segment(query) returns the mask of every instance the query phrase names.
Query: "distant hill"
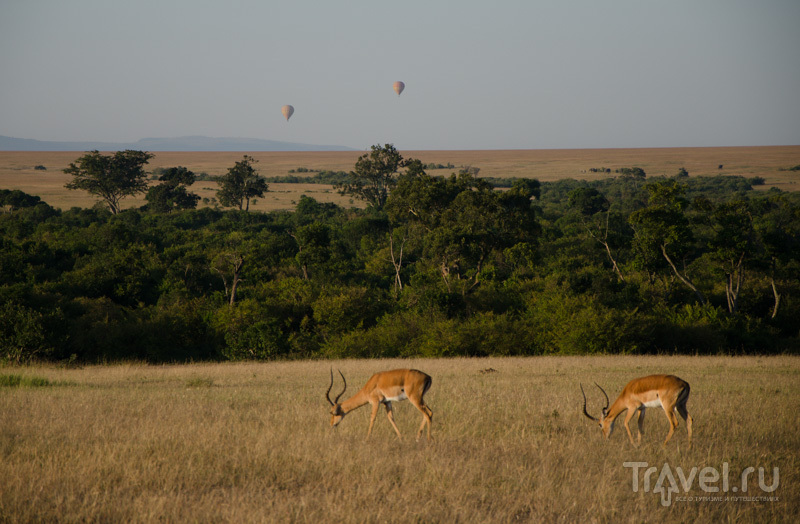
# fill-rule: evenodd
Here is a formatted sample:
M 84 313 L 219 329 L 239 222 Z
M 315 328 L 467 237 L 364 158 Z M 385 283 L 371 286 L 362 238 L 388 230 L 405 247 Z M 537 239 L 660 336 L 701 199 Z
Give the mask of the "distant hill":
M 219 138 L 200 136 L 189 136 L 169 138 L 145 138 L 136 142 L 126 143 L 91 141 L 77 142 L 44 141 L 10 137 L 0 135 L 0 151 L 88 151 L 92 150 L 109 151 L 115 151 L 129 149 L 151 151 L 184 151 L 188 152 L 215 151 L 238 151 L 247 152 L 270 151 L 352 151 L 355 149 L 344 146 L 303 144 L 251 138 Z

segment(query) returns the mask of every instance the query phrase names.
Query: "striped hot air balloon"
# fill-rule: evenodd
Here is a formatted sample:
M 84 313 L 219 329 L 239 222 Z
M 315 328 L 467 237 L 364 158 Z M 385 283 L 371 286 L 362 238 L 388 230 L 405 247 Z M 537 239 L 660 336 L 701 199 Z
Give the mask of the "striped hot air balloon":
M 397 81 L 393 83 L 393 88 L 399 97 L 405 87 L 405 83 L 401 81 Z
M 294 112 L 294 109 L 292 105 L 283 105 L 281 109 L 283 115 L 287 121 L 288 121 Z

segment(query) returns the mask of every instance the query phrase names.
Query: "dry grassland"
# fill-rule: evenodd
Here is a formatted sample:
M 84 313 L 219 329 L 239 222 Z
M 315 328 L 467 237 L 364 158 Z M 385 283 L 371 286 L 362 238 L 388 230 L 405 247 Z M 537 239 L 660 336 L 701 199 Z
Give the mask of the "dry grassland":
M 481 177 L 525 177 L 548 181 L 569 178 L 593 180 L 610 176 L 603 173 L 591 173 L 590 168 L 642 167 L 649 175 L 672 175 L 684 166 L 692 176 L 737 175 L 748 177 L 761 176 L 767 181 L 762 189 L 773 187 L 791 191 L 800 190 L 800 172 L 785 170 L 800 163 L 800 146 L 765 147 L 550 150 L 414 151 L 400 151 L 405 158 L 418 158 L 425 163 L 452 164 L 457 167 L 451 170 L 434 170 L 430 174 L 448 174 L 465 166 L 479 167 Z M 96 201 L 84 191 L 67 191 L 63 186 L 71 179 L 61 171 L 84 153 L 78 152 L 0 152 L 0 189 L 18 189 L 37 196 L 55 207 L 67 209 L 73 206 L 91 207 Z M 300 167 L 317 170 L 350 171 L 362 152 L 260 152 L 248 153 L 260 162 L 255 165 L 260 174 L 267 177 L 287 175 L 290 170 Z M 245 153 L 231 152 L 156 152 L 147 169 L 182 165 L 197 173 L 224 174 Z M 352 205 L 350 199 L 340 196 L 329 186 L 310 184 L 271 184 L 270 190 L 253 208 L 257 210 L 293 209 L 302 193 L 323 202 L 332 202 L 347 206 Z M 202 197 L 214 198 L 217 187 L 213 182 L 198 182 L 191 189 Z M 145 200 L 141 197 L 123 200 L 123 207 L 141 206 Z M 46 171 L 33 170 L 36 165 L 46 166 Z
M 560 522 L 793 522 L 800 511 L 800 436 L 796 414 L 800 398 L 800 359 L 793 357 L 541 357 L 402 361 L 343 361 L 332 363 L 346 374 L 352 394 L 377 370 L 413 366 L 432 374 L 434 384 L 425 399 L 433 410 L 433 443 L 413 440 L 421 415 L 407 402 L 395 403 L 395 417 L 405 438 L 400 442 L 381 413 L 371 440 L 365 443 L 369 412 L 367 406 L 347 416 L 337 430 L 330 429 L 325 391 L 331 362 L 226 363 L 172 366 L 118 365 L 69 369 L 41 366 L 0 369 L 0 375 L 15 374 L 49 379 L 51 386 L 0 388 L 0 522 Z M 683 422 L 666 449 L 660 447 L 668 428 L 663 412 L 649 410 L 642 447 L 631 447 L 620 425 L 608 442 L 582 415 L 579 383 L 600 382 L 612 396 L 631 378 L 657 372 L 676 373 L 693 386 L 687 408 L 694 418 L 694 447 L 689 450 Z M 721 473 L 726 463 L 730 473 L 729 491 L 723 492 L 721 478 L 709 482 L 719 493 L 702 491 L 697 473 L 687 494 L 681 487 L 664 507 L 653 486 L 667 463 L 672 471 L 709 467 Z M 634 493 L 632 471 L 625 461 L 640 461 L 658 469 L 646 492 L 642 476 Z M 765 485 L 774 486 L 773 468 L 779 468 L 779 485 L 773 493 L 760 490 L 757 470 L 764 467 Z M 746 493 L 734 492 L 746 467 L 754 467 Z M 598 412 L 602 397 L 593 385 L 588 390 L 591 411 Z M 730 499 L 744 495 L 778 497 L 775 501 Z M 724 500 L 685 500 L 714 495 Z

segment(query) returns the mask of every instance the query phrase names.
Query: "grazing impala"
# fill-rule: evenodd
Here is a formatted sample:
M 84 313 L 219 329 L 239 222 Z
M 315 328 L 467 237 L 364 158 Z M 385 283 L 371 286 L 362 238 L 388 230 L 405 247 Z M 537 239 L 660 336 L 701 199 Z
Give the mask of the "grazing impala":
M 408 399 L 422 414 L 423 418 L 417 436 L 418 440 L 427 422 L 427 438 L 431 441 L 431 427 L 432 411 L 425 405 L 423 397 L 430 387 L 432 380 L 430 376 L 420 371 L 412 369 L 398 369 L 374 374 L 360 391 L 340 404 L 339 399 L 345 391 L 347 386 L 343 374 L 339 371 L 344 383 L 344 389 L 332 402 L 329 395 L 333 384 L 333 374 L 331 369 L 331 382 L 325 396 L 331 405 L 331 426 L 335 427 L 339 424 L 346 414 L 368 403 L 372 408 L 367 438 L 370 436 L 380 404 L 384 404 L 388 418 L 398 436 L 402 437 L 393 417 L 392 402 Z
M 583 412 L 585 416 L 599 424 L 605 438 L 609 438 L 614 428 L 615 420 L 623 411 L 627 410 L 624 425 L 632 444 L 637 445 L 641 442 L 643 428 L 645 409 L 649 407 L 662 407 L 666 413 L 670 426 L 664 445 L 669 441 L 678 425 L 678 421 L 675 415 L 675 410 L 686 421 L 688 433 L 689 447 L 691 447 L 692 427 L 692 417 L 687 413 L 686 404 L 690 391 L 689 383 L 673 375 L 652 375 L 633 380 L 626 385 L 617 399 L 609 409 L 609 397 L 602 388 L 596 384 L 606 398 L 606 404 L 599 419 L 589 415 L 586 409 L 586 397 L 581 384 L 581 389 L 584 400 Z M 637 411 L 639 412 L 638 425 L 638 436 L 635 444 L 628 424 L 630 420 Z

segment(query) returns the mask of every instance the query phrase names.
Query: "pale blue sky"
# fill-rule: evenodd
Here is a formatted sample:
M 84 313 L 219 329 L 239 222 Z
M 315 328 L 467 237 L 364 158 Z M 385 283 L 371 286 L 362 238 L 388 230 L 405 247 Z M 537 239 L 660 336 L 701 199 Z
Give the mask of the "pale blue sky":
M 366 148 L 372 144 L 393 143 L 400 150 L 439 149 L 515 149 L 775 145 L 800 144 L 800 0 L 519 0 L 393 0 L 223 0 L 0 0 L 0 135 L 47 140 L 133 141 L 141 138 L 192 135 L 254 138 Z M 283 104 L 293 104 L 296 112 L 288 123 L 280 115 Z M 395 79 L 407 83 L 400 98 L 391 89 Z

